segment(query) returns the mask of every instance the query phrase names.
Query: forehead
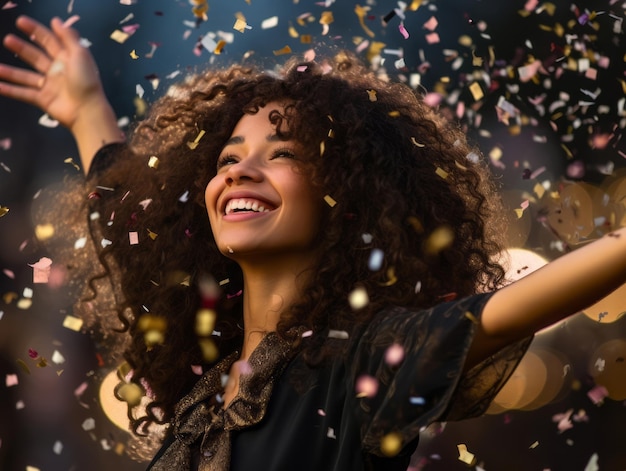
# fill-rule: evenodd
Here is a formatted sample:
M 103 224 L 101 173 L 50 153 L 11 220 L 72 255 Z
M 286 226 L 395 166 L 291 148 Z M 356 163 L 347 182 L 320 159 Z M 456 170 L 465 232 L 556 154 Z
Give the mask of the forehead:
M 245 113 L 236 124 L 231 134 L 231 138 L 244 135 L 261 133 L 266 134 L 276 134 L 277 126 L 279 126 L 283 132 L 286 131 L 286 125 L 287 123 L 285 118 L 286 108 L 284 104 L 276 102 L 272 102 L 256 110 Z

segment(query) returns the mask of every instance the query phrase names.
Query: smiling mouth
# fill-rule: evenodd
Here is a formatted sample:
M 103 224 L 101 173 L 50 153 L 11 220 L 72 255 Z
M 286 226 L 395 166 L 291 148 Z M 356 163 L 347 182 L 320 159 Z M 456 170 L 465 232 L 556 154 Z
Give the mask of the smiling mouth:
M 251 212 L 261 213 L 265 212 L 269 212 L 274 208 L 267 208 L 268 204 L 254 199 L 238 198 L 240 199 L 233 199 L 228 201 L 225 208 L 224 214 L 227 215 L 236 213 Z

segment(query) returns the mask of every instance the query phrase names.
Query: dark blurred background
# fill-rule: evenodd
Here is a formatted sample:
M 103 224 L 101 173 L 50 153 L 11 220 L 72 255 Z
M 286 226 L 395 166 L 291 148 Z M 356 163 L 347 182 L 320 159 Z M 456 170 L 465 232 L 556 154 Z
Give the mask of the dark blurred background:
M 244 60 L 271 68 L 312 48 L 321 56 L 343 49 L 355 51 L 379 73 L 421 89 L 451 119 L 459 122 L 489 160 L 508 208 L 510 246 L 528 250 L 511 262 L 513 277 L 626 223 L 626 145 L 621 137 L 626 123 L 626 94 L 624 21 L 626 4 L 614 0 L 574 2 L 493 1 L 337 2 L 248 0 L 209 1 L 205 19 L 195 15 L 188 0 L 89 1 L 85 0 L 0 0 L 0 36 L 13 31 L 16 17 L 24 13 L 46 23 L 53 17 L 81 16 L 76 25 L 97 60 L 107 94 L 120 118 L 137 119 L 137 94 L 148 104 L 187 73 L 210 64 L 214 67 Z M 127 456 L 135 441 L 107 418 L 97 391 L 109 372 L 91 335 L 62 327 L 72 302 L 59 288 L 33 282 L 33 264 L 46 254 L 36 241 L 30 206 L 41 189 L 79 172 L 67 159 L 78 161 L 76 148 L 67 130 L 40 125 L 41 111 L 0 97 L 0 470 L 69 470 L 142 469 L 146 466 Z M 626 470 L 626 324 L 620 314 L 626 310 L 625 291 L 539 335 L 527 360 L 486 417 L 429 428 L 414 458 L 414 470 Z M 226 44 L 218 56 L 200 45 L 225 38 Z M 238 12 L 251 28 L 241 33 L 233 29 Z M 110 38 L 112 32 L 126 28 L 130 35 L 123 43 Z M 475 460 L 460 461 L 458 446 L 463 444 Z M 10 54 L 1 50 L 0 62 L 18 63 Z M 276 17 L 277 25 L 263 29 L 263 21 Z M 275 54 L 289 45 L 291 53 Z

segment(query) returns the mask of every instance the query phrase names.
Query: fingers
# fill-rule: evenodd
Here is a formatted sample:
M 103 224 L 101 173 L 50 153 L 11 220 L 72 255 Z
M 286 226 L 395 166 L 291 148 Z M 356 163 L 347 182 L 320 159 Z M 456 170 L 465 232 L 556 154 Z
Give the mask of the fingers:
M 0 81 L 9 82 L 16 85 L 24 87 L 36 88 L 40 87 L 44 78 L 42 75 L 28 70 L 1 64 L 0 65 Z
M 38 103 L 38 96 L 36 88 L 27 87 L 4 82 L 0 82 L 0 95 L 6 96 L 6 97 L 25 102 L 30 104 L 37 105 Z
M 51 57 L 55 57 L 61 49 L 61 44 L 55 33 L 42 24 L 27 16 L 20 16 L 16 21 L 16 25 L 22 32 L 28 36 L 31 41 L 38 45 Z M 59 21 L 57 18 L 53 21 Z
M 68 26 L 64 22 L 63 24 L 59 18 L 53 18 L 51 22 L 52 31 L 54 32 L 60 41 L 62 47 L 69 49 L 80 45 L 80 37 L 76 30 Z M 71 20 L 79 17 L 73 17 L 69 19 Z
M 14 53 L 23 61 L 44 75 L 49 68 L 52 61 L 50 57 L 43 51 L 37 47 L 26 41 L 13 35 L 7 35 L 4 40 L 4 46 L 9 50 Z

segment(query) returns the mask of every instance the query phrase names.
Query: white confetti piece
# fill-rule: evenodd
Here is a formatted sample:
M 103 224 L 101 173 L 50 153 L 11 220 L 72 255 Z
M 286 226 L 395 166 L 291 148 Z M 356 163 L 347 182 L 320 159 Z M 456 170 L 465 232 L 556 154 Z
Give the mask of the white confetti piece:
M 95 420 L 92 418 L 87 418 L 82 424 L 82 428 L 86 431 L 94 430 L 95 428 Z

